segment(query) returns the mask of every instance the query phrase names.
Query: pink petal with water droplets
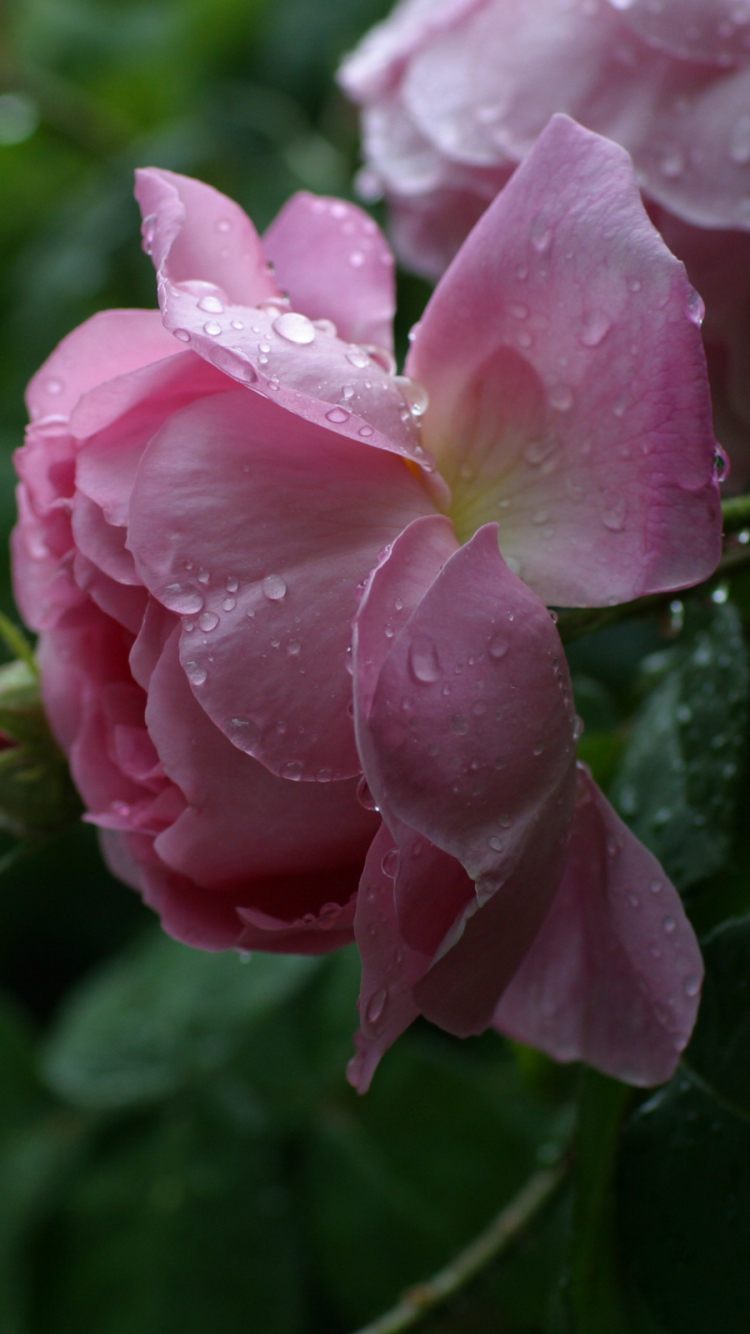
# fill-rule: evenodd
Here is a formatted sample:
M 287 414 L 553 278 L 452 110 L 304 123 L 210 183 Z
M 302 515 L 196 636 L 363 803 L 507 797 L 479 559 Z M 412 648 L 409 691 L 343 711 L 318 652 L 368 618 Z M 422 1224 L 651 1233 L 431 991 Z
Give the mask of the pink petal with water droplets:
M 407 0 L 397 6 L 386 21 L 375 26 L 366 36 L 356 51 L 349 55 L 342 66 L 338 76 L 343 89 L 355 100 L 381 95 L 389 89 L 400 72 L 404 62 L 432 37 L 469 16 L 473 11 L 482 7 L 483 0 Z
M 392 323 L 395 307 L 394 261 L 389 247 L 377 224 L 360 208 L 345 201 L 299 192 L 287 203 L 263 237 L 264 251 L 274 266 L 277 281 L 290 298 L 293 310 L 301 312 L 313 320 L 330 320 L 336 326 L 340 337 L 353 343 L 378 345 L 390 350 L 393 342 Z
M 276 777 L 256 761 L 231 744 L 210 721 L 193 696 L 178 658 L 178 630 L 174 631 L 151 677 L 146 718 L 149 731 L 168 776 L 177 784 L 189 803 L 184 815 L 156 841 L 156 852 L 172 869 L 191 876 L 210 888 L 231 890 L 264 878 L 332 872 L 335 876 L 352 866 L 360 866 L 378 819 L 360 806 L 355 797 L 356 782 L 292 783 Z M 243 902 L 254 903 L 249 891 Z
M 436 291 L 419 326 L 407 364 L 408 372 L 427 386 L 432 399 L 424 421 L 425 439 L 453 490 L 451 513 L 461 538 L 489 520 L 499 519 L 501 550 L 543 600 L 567 606 L 612 603 L 701 581 L 714 570 L 720 554 L 721 524 L 709 395 L 694 292 L 644 213 L 630 163 L 621 149 L 556 116 L 514 177 L 480 221 Z
M 655 858 L 626 828 L 585 771 L 580 776 L 578 806 L 563 879 L 544 926 L 501 1001 L 495 1016 L 496 1025 L 506 1034 L 544 1050 L 558 1060 L 581 1059 L 611 1075 L 637 1085 L 654 1085 L 671 1077 L 695 1022 L 703 969 L 699 948 L 678 895 Z
M 142 577 L 154 596 L 184 615 L 180 654 L 200 705 L 233 742 L 281 776 L 314 780 L 348 777 L 361 772 L 350 718 L 351 682 L 345 663 L 359 591 L 383 548 L 415 517 L 433 510 L 427 493 L 399 456 L 348 441 L 288 413 L 260 395 L 240 391 L 200 403 L 174 416 L 151 443 L 142 460 L 132 497 L 129 542 Z M 310 459 L 315 458 L 315 486 L 310 485 Z
M 356 1054 L 348 1067 L 348 1079 L 360 1093 L 366 1092 L 382 1054 L 414 1020 L 419 1012 L 412 996 L 413 984 L 423 975 L 430 962 L 428 957 L 409 948 L 404 943 L 396 917 L 392 878 L 383 871 L 383 863 L 398 853 L 386 825 L 382 825 L 375 837 L 368 853 L 360 883 L 354 929 L 362 962 L 362 979 L 359 1003 L 361 1026 L 355 1038 Z
M 735 0 L 660 0 L 657 6 L 650 0 L 609 0 L 624 22 L 650 44 L 673 55 L 703 64 L 714 62 L 720 67 L 749 63 L 750 59 L 750 6 Z
M 412 525 L 373 576 L 357 617 L 355 647 L 358 734 L 368 786 L 380 807 L 457 859 L 488 893 L 508 876 L 544 804 L 561 802 L 574 779 L 574 713 L 568 673 L 559 637 L 545 606 L 505 565 L 497 546 L 495 525 L 488 525 L 449 558 L 391 644 L 371 688 L 365 648 L 382 625 L 382 602 L 400 595 L 405 565 L 432 535 L 427 525 Z
M 142 211 L 144 240 L 158 273 L 171 283 L 194 281 L 217 286 L 233 302 L 253 306 L 278 295 L 279 289 L 269 271 L 259 238 L 251 221 L 236 203 L 210 186 L 185 176 L 161 169 L 147 168 L 136 172 L 136 196 Z

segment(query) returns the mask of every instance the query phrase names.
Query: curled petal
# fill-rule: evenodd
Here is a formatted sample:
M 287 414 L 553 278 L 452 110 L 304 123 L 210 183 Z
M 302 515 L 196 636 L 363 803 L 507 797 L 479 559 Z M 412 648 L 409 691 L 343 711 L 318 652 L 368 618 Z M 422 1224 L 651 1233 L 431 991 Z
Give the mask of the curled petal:
M 136 194 L 143 216 L 144 247 L 151 256 L 160 277 L 174 284 L 186 281 L 196 281 L 220 288 L 231 301 L 252 306 L 279 295 L 279 290 L 269 270 L 258 235 L 250 219 L 235 202 L 204 183 L 163 169 L 147 168 L 136 172 Z
M 502 1032 L 545 1051 L 558 1060 L 582 1059 L 611 1075 L 637 1085 L 657 1084 L 671 1077 L 691 1033 L 697 1011 L 703 968 L 699 949 L 678 895 L 655 858 L 625 827 L 586 772 L 581 772 L 575 822 L 562 881 L 545 924 L 498 1006 L 494 1020 Z

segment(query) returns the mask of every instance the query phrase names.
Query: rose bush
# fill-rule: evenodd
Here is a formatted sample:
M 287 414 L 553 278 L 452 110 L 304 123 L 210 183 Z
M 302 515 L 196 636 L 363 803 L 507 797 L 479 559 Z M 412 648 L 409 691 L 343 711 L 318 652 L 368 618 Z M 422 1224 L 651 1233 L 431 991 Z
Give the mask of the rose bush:
M 565 112 L 592 129 L 621 143 L 631 153 L 650 212 L 672 251 L 682 259 L 706 306 L 705 338 L 719 437 L 733 458 L 732 488 L 741 490 L 750 475 L 750 6 L 743 0 L 598 0 L 574 5 L 562 0 L 536 0 L 522 5 L 497 0 L 405 0 L 385 23 L 376 27 L 344 65 L 340 77 L 348 94 L 362 105 L 368 187 L 383 188 L 390 203 L 396 249 L 413 269 L 438 278 L 479 216 L 529 150 L 553 112 Z
M 138 173 L 144 242 L 157 270 L 160 311 L 106 311 L 67 337 L 29 385 L 29 439 L 18 455 L 20 517 L 13 541 L 18 605 L 37 631 L 45 705 L 113 870 L 138 888 L 172 935 L 203 948 L 322 952 L 357 939 L 363 962 L 361 1028 L 351 1077 L 364 1089 L 381 1053 L 420 1012 L 460 1035 L 491 1024 L 562 1059 L 581 1057 L 636 1084 L 660 1081 L 672 1071 L 693 1025 L 702 971 L 699 950 L 676 893 L 653 856 L 625 828 L 575 757 L 577 728 L 566 662 L 548 604 L 602 605 L 696 582 L 713 572 L 721 549 L 718 486 L 696 295 L 644 213 L 630 162 L 621 149 L 558 116 L 474 231 L 429 303 L 400 378 L 390 355 L 393 261 L 377 226 L 352 204 L 298 194 L 260 241 L 244 212 L 210 187 L 163 170 Z

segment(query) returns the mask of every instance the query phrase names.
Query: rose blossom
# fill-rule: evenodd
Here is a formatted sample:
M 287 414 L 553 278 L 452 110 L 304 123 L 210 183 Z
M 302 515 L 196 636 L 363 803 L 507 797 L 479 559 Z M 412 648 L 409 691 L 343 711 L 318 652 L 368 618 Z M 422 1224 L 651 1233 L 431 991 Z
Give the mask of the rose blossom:
M 562 644 L 545 604 L 600 605 L 705 579 L 720 555 L 720 510 L 695 293 L 644 214 L 629 161 L 621 149 L 558 116 L 474 231 L 432 298 L 411 345 L 406 378 L 392 374 L 393 261 L 375 224 L 352 204 L 296 195 L 260 242 L 244 212 L 210 187 L 163 170 L 138 173 L 145 243 L 157 270 L 161 311 L 105 311 L 68 336 L 29 385 L 29 441 L 18 454 L 20 519 L 14 538 L 16 590 L 25 617 L 39 632 L 44 700 L 113 870 L 138 888 L 174 936 L 200 947 L 322 952 L 357 939 L 364 964 L 354 1081 L 364 1089 L 382 1052 L 420 1011 L 455 1034 L 475 1033 L 492 1023 L 564 1060 L 579 1057 L 639 1084 L 667 1078 L 692 1029 L 703 967 L 676 891 L 575 760 L 576 720 Z
M 742 489 L 750 476 L 750 97 L 750 4 L 741 0 L 605 0 L 571 5 L 565 0 L 406 0 L 363 41 L 342 67 L 341 80 L 348 94 L 363 106 L 367 189 L 382 188 L 390 201 L 395 247 L 407 264 L 429 277 L 439 277 L 478 217 L 528 151 L 552 113 L 560 111 L 622 144 L 631 153 L 650 213 L 673 252 L 682 259 L 707 308 L 704 335 L 714 398 L 716 428 L 733 461 L 732 489 Z

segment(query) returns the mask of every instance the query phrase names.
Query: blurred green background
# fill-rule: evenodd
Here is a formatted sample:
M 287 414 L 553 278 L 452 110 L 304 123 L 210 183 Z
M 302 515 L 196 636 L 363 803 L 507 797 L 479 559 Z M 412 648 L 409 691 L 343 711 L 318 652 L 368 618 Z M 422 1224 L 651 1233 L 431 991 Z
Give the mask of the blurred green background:
M 571 652 L 585 758 L 678 883 L 701 934 L 711 932 L 712 1006 L 680 1074 L 653 1101 L 487 1036 L 461 1044 L 420 1023 L 389 1053 L 367 1098 L 358 1100 L 343 1079 L 356 1021 L 358 962 L 351 949 L 327 960 L 201 955 L 164 938 L 136 896 L 104 871 L 91 827 L 79 824 L 0 875 L 0 1334 L 349 1334 L 448 1261 L 539 1168 L 560 1160 L 578 1119 L 577 1166 L 569 1185 L 480 1282 L 426 1326 L 432 1334 L 722 1334 L 743 1334 L 749 1302 L 750 1090 L 714 1057 L 729 1035 L 737 1068 L 750 1057 L 750 930 L 721 922 L 750 910 L 750 837 L 736 814 L 747 796 L 747 579 L 716 599 L 594 636 Z M 63 334 L 102 307 L 155 304 L 152 265 L 142 253 L 131 179 L 134 166 L 154 164 L 201 177 L 240 201 L 261 231 L 297 188 L 349 196 L 357 162 L 358 122 L 332 81 L 340 57 L 389 6 L 384 0 L 15 0 L 0 16 L 0 261 L 3 299 L 0 374 L 0 606 L 12 615 L 6 540 L 14 510 L 11 452 L 23 438 L 23 386 Z M 401 274 L 398 343 L 421 312 L 428 288 Z M 666 1268 L 655 1263 L 666 1232 L 678 1238 Z M 729 1179 L 735 1212 L 719 1225 Z M 677 700 L 695 712 L 689 728 L 679 723 Z M 691 1062 L 700 1073 L 699 1092 L 684 1082 Z

